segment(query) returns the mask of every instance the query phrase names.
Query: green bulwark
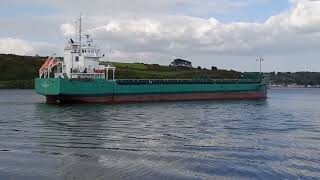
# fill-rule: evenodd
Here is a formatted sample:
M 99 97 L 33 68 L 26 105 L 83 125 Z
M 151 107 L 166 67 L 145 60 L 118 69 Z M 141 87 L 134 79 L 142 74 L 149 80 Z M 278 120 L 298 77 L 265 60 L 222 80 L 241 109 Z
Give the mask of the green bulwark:
M 256 79 L 248 79 L 226 80 L 150 80 L 136 80 L 132 79 L 128 80 L 116 80 L 94 79 L 77 79 L 55 78 L 35 78 L 35 89 L 36 93 L 48 96 L 83 96 L 87 97 L 106 96 L 139 95 L 158 94 L 180 94 L 203 93 L 250 92 L 259 92 L 267 90 L 267 77 Z

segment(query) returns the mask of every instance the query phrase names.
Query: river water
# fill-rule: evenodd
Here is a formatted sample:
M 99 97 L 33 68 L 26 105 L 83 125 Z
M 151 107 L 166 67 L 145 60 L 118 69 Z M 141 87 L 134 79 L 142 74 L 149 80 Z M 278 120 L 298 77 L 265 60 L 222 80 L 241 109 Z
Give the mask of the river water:
M 44 98 L 36 94 L 31 90 L 0 90 L 0 180 L 13 179 L 29 180 L 40 179 L 171 179 L 311 179 L 320 177 L 320 89 L 282 89 L 269 91 L 269 98 L 265 100 L 241 101 L 212 101 L 149 103 L 116 105 L 90 104 L 68 105 L 48 105 L 43 102 Z

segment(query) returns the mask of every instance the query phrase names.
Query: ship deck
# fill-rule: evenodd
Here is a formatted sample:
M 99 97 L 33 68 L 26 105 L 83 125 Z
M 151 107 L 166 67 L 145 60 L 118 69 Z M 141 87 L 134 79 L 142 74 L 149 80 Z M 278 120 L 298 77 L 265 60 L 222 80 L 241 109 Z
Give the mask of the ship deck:
M 262 82 L 262 80 L 244 79 L 205 79 L 207 80 L 200 79 L 202 80 L 194 79 L 119 79 L 115 81 L 117 82 L 116 83 L 120 85 L 138 85 L 157 84 L 258 84 Z

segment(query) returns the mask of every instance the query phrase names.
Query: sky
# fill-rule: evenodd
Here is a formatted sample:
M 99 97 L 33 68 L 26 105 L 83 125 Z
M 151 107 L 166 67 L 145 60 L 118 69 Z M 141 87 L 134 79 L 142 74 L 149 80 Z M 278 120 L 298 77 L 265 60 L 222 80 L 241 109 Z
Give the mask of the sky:
M 265 58 L 262 66 L 264 72 L 279 71 L 320 71 L 320 0 L 167 0 L 67 0 L 0 0 L 0 53 L 24 55 L 41 55 L 45 56 L 55 54 L 63 56 L 64 43 L 75 36 L 75 21 L 82 13 L 84 34 L 90 34 L 103 51 L 107 60 L 113 61 L 155 63 L 165 65 L 169 64 L 174 58 L 182 58 L 192 61 L 194 66 L 208 67 L 215 66 L 222 69 L 230 69 L 242 71 L 259 71 L 259 65 L 256 59 L 260 57 Z

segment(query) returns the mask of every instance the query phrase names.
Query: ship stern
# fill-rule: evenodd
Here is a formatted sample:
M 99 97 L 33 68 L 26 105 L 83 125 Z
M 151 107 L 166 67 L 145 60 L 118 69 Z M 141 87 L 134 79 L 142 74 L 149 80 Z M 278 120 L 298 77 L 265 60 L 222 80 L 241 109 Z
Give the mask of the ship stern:
M 46 102 L 49 103 L 56 103 L 56 98 L 60 93 L 60 78 L 36 78 L 35 81 L 35 92 L 38 94 L 46 96 Z

